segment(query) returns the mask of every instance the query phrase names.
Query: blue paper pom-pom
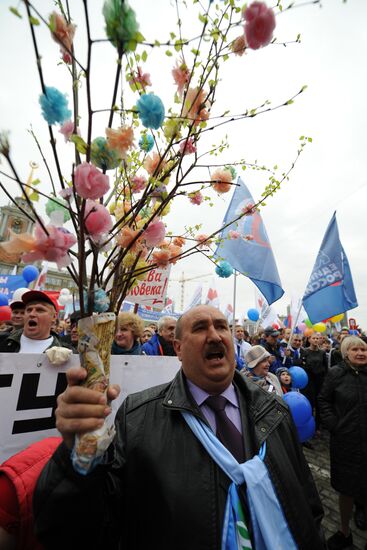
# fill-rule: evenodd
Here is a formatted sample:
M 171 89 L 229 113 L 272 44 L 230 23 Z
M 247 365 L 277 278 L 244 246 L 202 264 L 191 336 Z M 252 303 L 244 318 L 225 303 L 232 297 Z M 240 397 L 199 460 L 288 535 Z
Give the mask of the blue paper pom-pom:
M 93 311 L 99 313 L 105 312 L 108 311 L 110 303 L 109 299 L 106 293 L 103 289 L 99 288 L 95 288 L 93 295 L 94 293 Z M 87 304 L 88 302 L 88 295 L 86 291 L 84 291 L 84 303 Z
M 140 149 L 146 152 L 150 152 L 152 149 L 154 145 L 154 137 L 149 134 L 143 134 L 140 139 L 139 141 L 139 145 Z
M 226 261 L 222 261 L 216 266 L 215 271 L 218 276 L 222 278 L 226 278 L 230 277 L 233 273 L 233 269 L 230 263 Z
M 148 94 L 143 94 L 138 100 L 136 105 L 139 116 L 142 123 L 146 128 L 151 128 L 156 129 L 160 128 L 164 121 L 165 109 L 163 103 L 159 97 L 152 93 Z
M 68 107 L 68 101 L 65 94 L 62 94 L 60 91 L 53 87 L 45 87 L 45 94 L 40 96 L 39 101 L 42 111 L 42 115 L 49 125 L 57 123 L 63 124 L 67 120 L 71 119 L 72 114 Z
M 92 141 L 91 148 L 91 160 L 95 165 L 103 170 L 108 170 L 116 168 L 119 164 L 120 160 L 116 151 L 108 148 L 107 140 L 103 137 L 97 137 Z

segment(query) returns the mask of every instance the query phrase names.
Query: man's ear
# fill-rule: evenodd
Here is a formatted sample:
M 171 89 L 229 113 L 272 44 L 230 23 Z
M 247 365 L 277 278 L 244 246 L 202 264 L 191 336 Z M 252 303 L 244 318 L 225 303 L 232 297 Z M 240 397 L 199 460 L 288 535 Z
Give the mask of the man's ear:
M 174 339 L 173 344 L 174 349 L 179 360 L 181 361 L 181 341 L 177 339 Z

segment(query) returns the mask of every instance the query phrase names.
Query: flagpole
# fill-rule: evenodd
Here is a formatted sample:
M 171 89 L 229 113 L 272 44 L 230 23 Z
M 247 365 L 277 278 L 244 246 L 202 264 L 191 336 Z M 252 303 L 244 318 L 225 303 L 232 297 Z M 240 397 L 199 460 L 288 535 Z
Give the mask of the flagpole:
M 232 336 L 234 339 L 235 335 L 235 323 L 236 303 L 236 288 L 237 272 L 238 271 L 234 270 L 234 276 L 233 295 L 233 311 L 232 330 Z

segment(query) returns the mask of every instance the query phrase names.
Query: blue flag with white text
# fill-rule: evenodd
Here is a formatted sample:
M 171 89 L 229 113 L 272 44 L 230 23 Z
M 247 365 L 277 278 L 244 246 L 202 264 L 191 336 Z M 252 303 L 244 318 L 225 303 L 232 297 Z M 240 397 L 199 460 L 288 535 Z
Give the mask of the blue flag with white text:
M 335 212 L 327 229 L 308 283 L 303 298 L 303 305 L 311 322 L 316 323 L 334 316 L 345 312 L 358 306 L 351 273 L 348 261 L 340 241 L 338 229 Z
M 223 222 L 223 226 L 235 219 L 249 207 L 251 214 L 244 216 L 224 229 L 221 234 L 221 241 L 214 255 L 229 262 L 235 270 L 251 279 L 261 292 L 267 301 L 269 305 L 276 301 L 284 294 L 270 243 L 261 217 L 258 211 L 251 212 L 251 207 L 254 203 L 252 196 L 242 180 L 238 178 L 237 184 Z M 232 236 L 234 231 L 236 238 Z

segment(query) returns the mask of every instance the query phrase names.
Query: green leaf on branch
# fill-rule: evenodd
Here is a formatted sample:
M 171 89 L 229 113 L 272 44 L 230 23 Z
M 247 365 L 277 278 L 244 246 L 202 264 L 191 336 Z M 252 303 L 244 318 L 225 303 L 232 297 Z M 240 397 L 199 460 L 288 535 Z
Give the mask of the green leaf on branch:
M 39 26 L 40 24 L 40 23 L 39 19 L 36 18 L 32 16 L 30 16 L 29 19 L 30 23 L 35 26 Z
M 142 53 L 141 57 L 143 62 L 146 62 L 148 55 L 145 49 Z
M 165 55 L 169 57 L 173 55 L 171 51 L 170 50 L 166 50 Z
M 207 24 L 208 20 L 207 16 L 205 16 L 201 14 L 199 14 L 199 19 L 203 24 Z
M 22 15 L 20 13 L 17 9 L 18 8 L 13 7 L 9 7 L 10 12 L 12 13 L 19 18 L 22 19 Z
M 33 202 L 38 202 L 39 200 L 39 195 L 38 193 L 34 191 L 35 192 L 33 192 L 29 195 L 29 199 Z
M 76 148 L 80 154 L 86 154 L 87 150 L 87 143 L 81 137 L 76 134 L 74 134 L 70 137 L 70 141 L 75 144 Z

